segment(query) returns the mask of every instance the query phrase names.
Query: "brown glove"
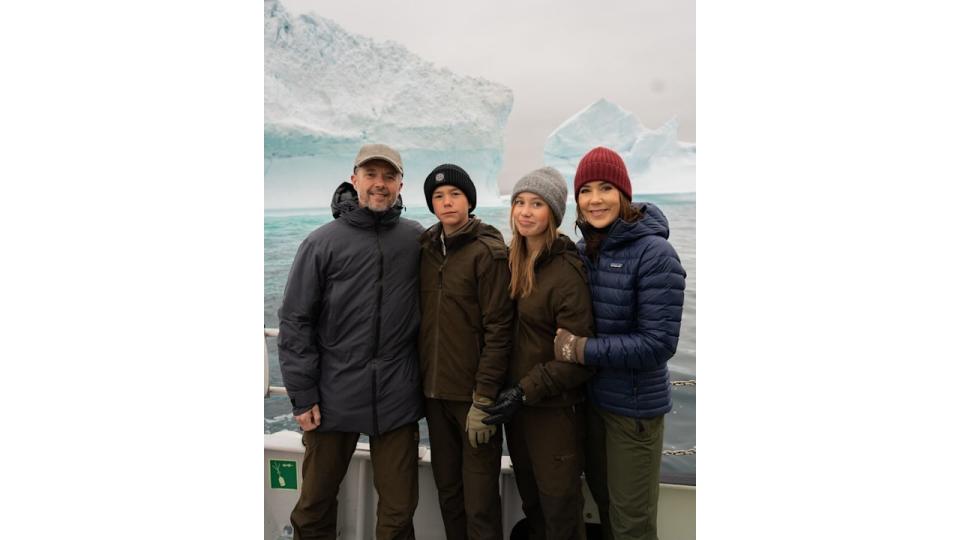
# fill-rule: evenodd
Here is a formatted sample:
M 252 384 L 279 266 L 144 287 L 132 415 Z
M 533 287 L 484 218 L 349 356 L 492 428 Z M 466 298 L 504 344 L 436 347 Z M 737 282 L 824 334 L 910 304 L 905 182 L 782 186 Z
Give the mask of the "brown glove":
M 481 444 L 486 444 L 495 434 L 497 429 L 497 425 L 487 425 L 481 421 L 490 414 L 477 407 L 483 407 L 491 405 L 494 402 L 488 398 L 474 394 L 473 401 L 466 418 L 466 431 L 468 435 L 468 441 L 473 448 L 477 448 Z
M 554 351 L 556 360 L 573 363 L 584 364 L 584 354 L 587 338 L 577 336 L 562 328 L 558 328 L 554 343 Z

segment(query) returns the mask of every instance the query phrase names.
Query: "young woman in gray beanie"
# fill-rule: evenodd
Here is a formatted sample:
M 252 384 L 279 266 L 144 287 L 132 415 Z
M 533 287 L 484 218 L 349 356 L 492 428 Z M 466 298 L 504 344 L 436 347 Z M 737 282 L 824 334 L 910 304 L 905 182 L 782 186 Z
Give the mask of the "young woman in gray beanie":
M 686 275 L 674 248 L 668 243 L 669 229 L 667 219 L 654 204 L 632 204 L 632 186 L 625 164 L 615 151 L 600 146 L 585 154 L 578 166 L 574 183 L 577 205 L 577 226 L 584 235 L 578 246 L 588 271 L 596 323 L 597 337 L 584 336 L 563 326 L 558 332 L 556 347 L 561 360 L 597 369 L 596 374 L 588 383 L 586 466 L 587 481 L 599 510 L 604 538 L 656 540 L 659 478 L 665 414 L 671 410 L 670 387 L 667 362 L 674 354 L 678 344 Z
M 585 270 L 572 241 L 557 231 L 565 212 L 567 189 L 563 176 L 553 168 L 545 167 L 531 172 L 519 180 L 513 188 L 511 218 L 512 241 L 510 245 L 509 264 L 511 272 L 510 293 L 516 304 L 513 344 L 505 391 L 500 392 L 494 405 L 485 408 L 491 415 L 482 421 L 491 425 L 507 422 L 505 432 L 530 537 L 562 540 L 584 538 L 583 503 L 580 480 L 583 467 L 584 413 L 580 404 L 584 401 L 583 385 L 592 375 L 591 368 L 556 360 L 554 350 L 554 339 L 558 328 L 566 328 L 580 335 L 592 335 L 593 319 Z

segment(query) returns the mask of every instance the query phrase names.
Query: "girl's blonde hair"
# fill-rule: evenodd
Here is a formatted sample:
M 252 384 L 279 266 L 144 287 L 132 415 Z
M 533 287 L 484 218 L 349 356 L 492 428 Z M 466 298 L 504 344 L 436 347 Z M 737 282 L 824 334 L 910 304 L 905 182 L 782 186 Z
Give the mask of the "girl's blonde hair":
M 511 201 L 511 210 L 510 223 L 512 234 L 508 261 L 511 274 L 510 295 L 512 299 L 524 298 L 532 293 L 535 287 L 535 276 L 534 269 L 536 261 L 541 252 L 549 249 L 557 239 L 559 235 L 557 225 L 552 211 L 548 212 L 548 225 L 544 232 L 545 240 L 539 249 L 533 251 L 529 250 L 526 239 L 519 232 L 516 226 L 513 211 L 513 201 Z

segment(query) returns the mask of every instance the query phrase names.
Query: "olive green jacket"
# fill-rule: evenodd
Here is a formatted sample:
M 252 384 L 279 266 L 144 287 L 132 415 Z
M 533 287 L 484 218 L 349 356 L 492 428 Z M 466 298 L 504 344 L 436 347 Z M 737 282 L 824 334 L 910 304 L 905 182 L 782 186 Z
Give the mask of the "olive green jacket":
M 567 236 L 561 234 L 551 247 L 540 255 L 535 265 L 535 287 L 531 295 L 517 300 L 517 312 L 514 327 L 513 350 L 508 379 L 511 384 L 519 384 L 523 391 L 526 405 L 543 406 L 566 406 L 583 401 L 584 394 L 583 383 L 592 376 L 594 370 L 583 365 L 554 360 L 554 339 L 558 328 L 565 328 L 576 336 L 593 337 L 593 323 L 592 306 L 585 269 L 574 244 Z
M 441 240 L 442 224 L 437 223 L 421 235 L 420 270 L 420 301 L 421 317 L 419 337 L 420 370 L 424 395 L 429 398 L 471 402 L 473 392 L 493 400 L 504 383 L 511 349 L 513 314 L 513 303 L 509 296 L 509 271 L 506 248 L 499 230 L 472 217 L 465 226 L 452 235 Z

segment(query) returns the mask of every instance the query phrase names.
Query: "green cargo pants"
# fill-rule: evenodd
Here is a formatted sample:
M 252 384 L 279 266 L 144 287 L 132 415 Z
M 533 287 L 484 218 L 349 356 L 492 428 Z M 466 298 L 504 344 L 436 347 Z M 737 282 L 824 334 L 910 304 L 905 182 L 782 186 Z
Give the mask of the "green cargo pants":
M 312 431 L 304 432 L 303 439 L 306 446 L 302 468 L 303 482 L 300 497 L 290 517 L 295 540 L 321 539 L 332 540 L 337 539 L 337 495 L 359 438 L 359 433 Z M 418 459 L 419 427 L 414 422 L 370 439 L 370 454 L 373 471 L 374 486 L 378 494 L 376 540 L 414 540 L 413 518 L 418 502 Z
M 437 490 L 447 540 L 502 540 L 502 517 L 499 487 L 502 447 L 502 429 L 498 428 L 491 440 L 475 449 L 468 442 L 465 422 L 471 403 L 426 398 L 426 416 L 430 439 L 432 468 Z
M 664 428 L 664 416 L 645 419 L 631 418 L 606 411 L 589 404 L 587 410 L 586 474 L 587 482 L 599 510 L 604 540 L 636 539 L 641 540 L 657 540 L 657 512 L 661 458 Z

